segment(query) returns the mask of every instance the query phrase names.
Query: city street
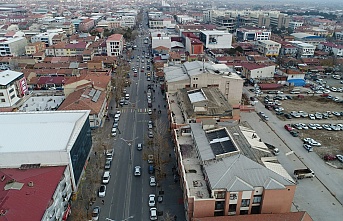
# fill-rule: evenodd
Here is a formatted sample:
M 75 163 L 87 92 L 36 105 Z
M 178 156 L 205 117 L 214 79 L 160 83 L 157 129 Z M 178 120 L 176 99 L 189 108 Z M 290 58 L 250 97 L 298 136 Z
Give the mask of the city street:
M 158 185 L 163 186 L 164 191 L 160 192 L 161 187 L 150 187 L 149 182 L 148 164 L 143 158 L 143 151 L 137 151 L 137 144 L 142 142 L 143 148 L 147 148 L 146 142 L 148 138 L 148 121 L 151 120 L 148 110 L 147 95 L 143 92 L 147 90 L 148 83 L 152 85 L 153 81 L 147 81 L 146 73 L 150 71 L 141 72 L 141 67 L 146 66 L 149 59 L 145 59 L 144 63 L 136 57 L 142 55 L 142 51 L 149 52 L 148 44 L 144 44 L 143 41 L 149 35 L 143 35 L 136 39 L 134 43 L 138 47 L 131 52 L 134 57 L 131 62 L 131 68 L 134 67 L 138 70 L 138 76 L 134 77 L 133 71 L 130 70 L 131 87 L 125 88 L 130 95 L 129 104 L 115 109 L 116 105 L 113 97 L 109 105 L 113 107 L 109 114 L 114 114 L 117 110 L 121 111 L 118 134 L 113 138 L 114 157 L 111 168 L 111 179 L 108 185 L 105 198 L 98 198 L 97 203 L 101 207 L 100 220 L 138 220 L 149 220 L 150 212 L 150 208 L 148 204 L 148 194 L 163 195 L 163 203 L 158 203 L 156 198 L 156 206 L 158 211 L 162 211 L 164 216 L 167 212 L 172 216 L 177 214 L 178 220 L 184 220 L 183 207 L 183 203 L 178 203 L 182 197 L 182 193 L 178 183 L 174 183 L 172 172 L 168 170 L 167 177 L 162 181 L 157 180 Z M 164 107 L 165 103 L 158 84 L 154 84 L 153 105 L 152 109 L 156 109 L 156 113 L 161 108 L 161 114 L 157 114 L 158 118 L 168 126 L 168 121 L 166 111 Z M 134 166 L 141 166 L 141 176 L 134 176 Z M 170 145 L 170 165 L 174 165 L 174 157 L 172 153 L 172 148 Z M 123 60 L 131 59 L 124 54 Z M 101 199 L 104 199 L 104 205 L 101 205 Z M 113 126 L 109 123 L 108 127 Z M 168 189 L 171 189 L 169 193 Z M 152 70 L 152 65 L 150 64 Z

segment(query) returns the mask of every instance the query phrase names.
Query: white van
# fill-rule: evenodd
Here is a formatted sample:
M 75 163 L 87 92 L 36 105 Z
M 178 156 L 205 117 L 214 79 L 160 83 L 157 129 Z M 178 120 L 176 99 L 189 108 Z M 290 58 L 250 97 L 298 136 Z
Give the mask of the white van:
M 293 90 L 289 93 L 294 94 L 300 94 L 300 89 L 291 89 Z
M 130 99 L 130 96 L 128 92 L 125 96 L 125 99 L 128 100 Z

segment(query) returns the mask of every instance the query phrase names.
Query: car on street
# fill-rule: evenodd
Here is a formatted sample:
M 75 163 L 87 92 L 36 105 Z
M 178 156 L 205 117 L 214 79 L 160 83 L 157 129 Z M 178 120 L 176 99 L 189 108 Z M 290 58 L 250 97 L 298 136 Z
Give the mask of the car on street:
M 152 121 L 149 121 L 148 124 L 148 129 L 152 129 L 153 127 Z
M 148 135 L 149 138 L 153 138 L 154 136 L 152 130 L 149 130 Z
M 98 196 L 101 198 L 105 197 L 106 193 L 106 186 L 105 185 L 101 185 L 98 191 Z
M 142 143 L 138 143 L 137 146 L 137 150 L 141 151 L 143 148 L 143 144 Z
M 150 207 L 154 207 L 155 205 L 155 194 L 150 194 L 149 197 L 149 205 Z
M 135 176 L 141 176 L 141 167 L 139 166 L 135 166 L 134 173 Z
M 99 220 L 100 208 L 101 207 L 97 206 L 93 208 L 92 213 L 92 221 L 98 221 Z
M 150 186 L 154 187 L 155 185 L 156 187 L 156 180 L 154 176 L 150 176 L 150 181 L 149 182 Z
M 117 134 L 117 128 L 113 127 L 111 131 L 111 136 L 115 137 Z
M 105 171 L 103 175 L 103 178 L 102 183 L 104 184 L 108 184 L 110 179 L 110 175 L 111 177 L 110 172 L 111 171 Z
M 155 208 L 151 208 L 150 211 L 150 220 L 157 220 L 157 209 Z

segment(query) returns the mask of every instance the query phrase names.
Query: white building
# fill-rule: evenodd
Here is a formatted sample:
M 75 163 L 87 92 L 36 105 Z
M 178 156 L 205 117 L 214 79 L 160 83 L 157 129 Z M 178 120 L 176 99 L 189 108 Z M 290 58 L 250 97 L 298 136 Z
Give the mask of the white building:
M 255 41 L 266 40 L 270 40 L 271 32 L 270 30 L 258 28 L 250 27 L 252 28 L 240 28 L 236 30 L 237 41 Z
M 77 191 L 86 163 L 89 158 L 92 145 L 91 131 L 88 117 L 90 110 L 82 110 L 80 111 L 55 111 L 33 112 L 4 112 L 0 113 L 0 133 L 2 133 L 0 155 L 0 172 L 3 182 L 0 182 L 1 195 L 6 195 L 6 201 L 3 201 L 2 212 L 4 207 L 8 211 L 1 215 L 7 220 L 27 220 L 28 210 L 30 214 L 30 220 L 40 220 L 44 221 L 51 220 L 61 221 L 66 219 L 70 211 L 69 201 L 73 192 Z
M 126 27 L 131 28 L 135 25 L 136 19 L 136 17 L 134 16 L 121 16 L 120 25 L 122 27 Z
M 196 21 L 196 19 L 187 15 L 176 15 L 176 20 L 177 22 L 182 24 L 191 23 L 195 21 Z
M 110 36 L 109 36 L 107 40 L 106 41 L 107 55 L 110 56 L 117 56 L 121 55 L 124 47 L 124 40 L 123 35 L 119 34 L 114 34 Z
M 14 57 L 23 55 L 24 53 L 25 55 L 25 46 L 27 46 L 27 41 L 25 37 L 16 37 L 18 38 L 2 39 L 4 40 L 0 42 L 0 56 L 14 56 Z
M 289 22 L 289 28 L 293 29 L 293 30 L 298 28 L 299 27 L 303 26 L 303 22 L 298 22 L 293 21 Z
M 265 56 L 270 56 L 268 57 L 274 56 L 278 56 L 281 48 L 281 44 L 274 41 L 268 40 L 262 40 L 257 42 L 257 50 L 262 54 Z
M 312 45 L 313 44 L 306 43 L 299 41 L 290 41 L 290 43 L 297 47 L 297 52 L 298 56 L 303 57 L 309 57 L 314 56 L 314 51 L 315 53 L 316 46 Z
M 248 79 L 257 79 L 272 78 L 274 77 L 275 69 L 275 65 L 269 65 L 261 63 L 242 63 L 242 76 L 246 77 Z
M 201 30 L 199 39 L 204 43 L 205 48 L 210 49 L 219 49 L 232 48 L 232 35 L 233 34 L 222 31 L 202 31 Z
M 23 73 L 9 70 L 5 70 L 7 71 L 0 72 L 0 107 L 12 107 L 19 101 L 21 97 L 25 95 L 28 89 L 27 86 L 26 80 Z
M 58 33 L 54 32 L 49 32 L 51 33 L 45 32 L 47 33 L 41 33 L 31 37 L 31 43 L 40 42 L 44 42 L 46 45 L 46 47 L 51 46 L 53 44 L 52 40 L 55 35 L 58 35 Z

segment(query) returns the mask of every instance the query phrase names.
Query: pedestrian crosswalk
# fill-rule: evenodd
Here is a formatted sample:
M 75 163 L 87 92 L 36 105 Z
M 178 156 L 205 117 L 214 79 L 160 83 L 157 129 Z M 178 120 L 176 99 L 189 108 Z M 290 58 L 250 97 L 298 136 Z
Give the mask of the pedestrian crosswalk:
M 121 113 L 135 113 L 133 112 L 137 111 L 137 113 L 148 113 L 148 108 L 136 108 L 138 109 L 132 108 L 122 108 L 121 111 Z

